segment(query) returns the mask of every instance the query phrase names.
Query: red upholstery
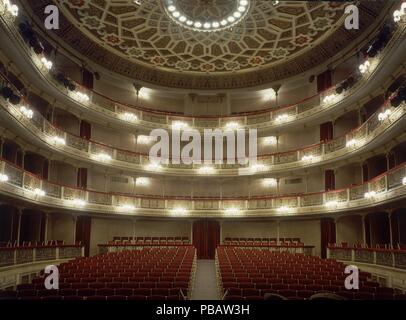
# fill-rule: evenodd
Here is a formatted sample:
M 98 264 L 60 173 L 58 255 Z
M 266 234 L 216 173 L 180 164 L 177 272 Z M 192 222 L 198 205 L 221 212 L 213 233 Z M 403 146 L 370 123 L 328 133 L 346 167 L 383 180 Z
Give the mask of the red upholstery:
M 360 271 L 360 289 L 352 291 L 344 289 L 344 281 L 347 276 L 344 272 L 345 265 L 335 260 L 284 252 L 227 246 L 219 246 L 217 249 L 218 265 L 224 292 L 228 291 L 227 299 L 240 297 L 244 299 L 256 296 L 263 296 L 267 293 L 276 293 L 290 299 L 300 300 L 308 299 L 317 292 L 326 291 L 338 294 L 348 299 L 396 299 L 391 288 L 381 288 L 378 283 L 368 280 L 371 274 Z M 402 295 L 397 298 L 402 300 Z
M 45 290 L 44 285 L 44 272 L 30 284 L 23 284 L 18 286 L 16 291 L 0 291 L 0 298 L 11 298 L 38 300 L 45 298 L 52 300 L 130 300 L 136 299 L 143 300 L 151 299 L 166 300 L 169 296 L 171 301 L 181 299 L 180 290 L 187 294 L 189 287 L 195 253 L 194 247 L 182 244 L 182 246 L 162 248 L 156 247 L 139 250 L 110 253 L 88 258 L 78 258 L 59 265 L 60 277 L 60 290 Z M 147 241 L 152 239 L 143 239 Z

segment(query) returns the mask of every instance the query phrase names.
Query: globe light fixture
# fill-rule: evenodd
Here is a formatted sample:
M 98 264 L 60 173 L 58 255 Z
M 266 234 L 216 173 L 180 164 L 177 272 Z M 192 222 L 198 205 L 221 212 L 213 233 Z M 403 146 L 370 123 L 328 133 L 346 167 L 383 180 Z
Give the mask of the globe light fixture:
M 234 2 L 234 5 L 229 13 L 222 17 L 205 15 L 197 17 L 193 17 L 183 10 L 182 6 L 175 0 L 163 0 L 163 5 L 168 16 L 177 24 L 188 29 L 199 32 L 216 32 L 233 27 L 244 19 L 249 11 L 250 7 L 250 1 L 246 0 L 229 0 L 230 3 Z

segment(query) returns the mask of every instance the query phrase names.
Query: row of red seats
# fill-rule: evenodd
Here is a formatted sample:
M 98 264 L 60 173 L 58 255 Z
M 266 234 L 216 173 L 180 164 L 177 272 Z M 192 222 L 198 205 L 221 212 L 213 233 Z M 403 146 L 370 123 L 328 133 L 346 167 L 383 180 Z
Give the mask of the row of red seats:
M 390 288 L 381 288 L 378 283 L 368 280 L 370 274 L 361 271 L 360 289 L 355 292 L 345 290 L 344 285 L 345 273 L 344 275 L 345 264 L 332 260 L 324 260 L 318 257 L 311 257 L 298 254 L 283 253 L 249 249 L 224 247 L 220 246 L 217 250 L 217 262 L 224 292 L 231 297 L 240 297 L 247 300 L 263 297 L 265 293 L 277 293 L 287 298 L 298 299 L 308 299 L 314 294 L 321 291 L 327 291 L 335 293 L 349 292 L 345 297 L 351 299 L 373 299 L 381 297 L 395 298 L 394 291 Z M 308 268 L 309 265 L 317 265 L 317 272 L 312 267 Z M 279 262 L 276 268 L 274 262 Z M 258 263 L 264 265 L 258 268 Z M 294 272 L 291 267 L 295 265 Z
M 147 283 L 144 282 L 106 283 L 101 282 L 87 283 L 82 282 L 78 283 L 60 283 L 59 286 L 60 289 L 85 289 L 89 288 L 96 289 L 106 288 L 117 289 L 123 288 L 138 289 L 138 288 L 145 289 L 153 289 L 157 288 L 166 289 L 178 289 L 187 290 L 189 286 L 189 281 L 179 281 L 175 282 L 169 282 Z M 30 284 L 22 284 L 17 286 L 17 290 L 44 290 L 44 283 L 32 283 Z
M 49 296 L 53 296 L 55 300 L 70 299 L 75 296 L 79 299 L 85 299 L 89 300 L 96 299 L 106 300 L 114 299 L 121 300 L 136 299 L 145 300 L 149 297 L 159 297 L 163 300 L 179 300 L 182 292 L 187 296 L 190 284 L 195 254 L 195 250 L 192 246 L 163 249 L 161 248 L 110 253 L 88 258 L 79 258 L 59 265 L 60 277 L 60 290 L 44 290 L 44 274 L 34 279 L 32 283 L 19 285 L 16 291 L 9 291 L 3 294 L 19 299 L 42 299 L 47 300 Z M 149 266 L 153 268 L 137 274 L 140 266 Z M 164 276 L 167 270 L 171 270 L 171 276 Z M 136 272 L 128 272 L 135 267 Z M 153 277 L 152 272 L 160 276 Z M 108 273 L 103 272 L 108 269 Z

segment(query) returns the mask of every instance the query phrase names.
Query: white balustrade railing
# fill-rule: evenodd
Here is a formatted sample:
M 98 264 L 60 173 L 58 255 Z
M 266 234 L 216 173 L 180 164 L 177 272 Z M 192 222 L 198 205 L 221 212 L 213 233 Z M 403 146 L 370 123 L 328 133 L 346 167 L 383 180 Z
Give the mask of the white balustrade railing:
M 283 214 L 293 213 L 296 209 L 311 210 L 315 207 L 325 206 L 331 211 L 350 205 L 354 201 L 364 200 L 366 205 L 374 203 L 374 200 L 387 192 L 404 186 L 406 174 L 406 167 L 405 163 L 359 186 L 353 186 L 343 189 L 317 193 L 286 196 L 253 197 L 239 198 L 226 198 L 172 197 L 142 196 L 91 191 L 69 186 L 65 186 L 44 180 L 8 162 L 0 160 L 0 174 L 5 178 L 0 184 L 0 191 L 5 185 L 28 191 L 23 195 L 42 202 L 54 202 L 54 200 L 60 200 L 59 204 L 70 207 L 79 208 L 89 205 L 103 206 L 107 211 L 132 212 L 138 208 L 160 210 L 174 210 L 174 214 L 181 213 L 175 211 L 181 208 L 188 211 L 221 211 L 232 216 L 252 210 L 274 209 Z

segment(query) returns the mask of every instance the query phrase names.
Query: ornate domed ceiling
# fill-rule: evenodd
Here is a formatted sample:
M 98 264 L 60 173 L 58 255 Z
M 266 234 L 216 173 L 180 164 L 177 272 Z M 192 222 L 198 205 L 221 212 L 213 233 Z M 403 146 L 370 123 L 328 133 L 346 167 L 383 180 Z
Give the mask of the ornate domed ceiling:
M 64 0 L 56 1 L 64 16 L 57 34 L 67 43 L 89 59 L 111 70 L 139 80 L 170 87 L 205 89 L 219 89 L 245 87 L 260 85 L 289 77 L 323 63 L 358 37 L 361 32 L 344 30 L 344 8 L 349 3 L 335 2 L 248 0 Z M 361 15 L 361 27 L 371 25 L 385 6 L 385 1 L 362 1 L 359 6 Z M 43 8 L 50 2 L 45 0 L 29 1 L 36 15 L 43 16 Z

